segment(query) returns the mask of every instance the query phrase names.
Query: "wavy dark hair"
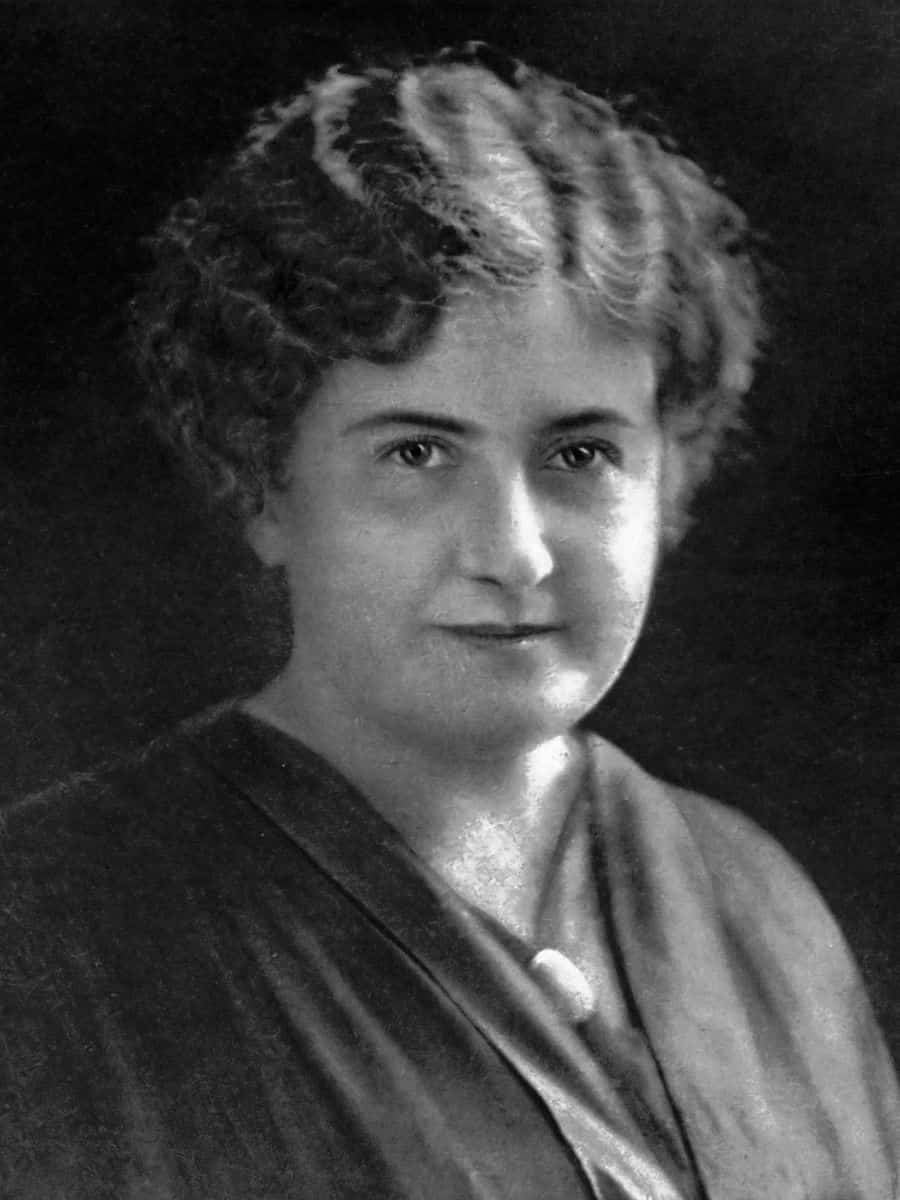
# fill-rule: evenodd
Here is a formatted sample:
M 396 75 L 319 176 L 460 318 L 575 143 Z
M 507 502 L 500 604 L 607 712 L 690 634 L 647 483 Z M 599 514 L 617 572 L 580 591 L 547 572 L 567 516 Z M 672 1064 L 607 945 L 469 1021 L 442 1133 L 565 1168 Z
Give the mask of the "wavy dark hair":
M 757 283 L 745 217 L 697 165 L 620 116 L 616 106 L 475 42 L 400 66 L 334 67 L 302 92 L 258 112 L 247 137 L 204 194 L 177 205 L 152 241 L 156 264 L 134 306 L 134 346 L 157 426 L 193 468 L 213 497 L 230 501 L 245 518 L 259 510 L 267 487 L 278 485 L 298 413 L 333 362 L 354 357 L 381 363 L 407 361 L 423 349 L 445 305 L 475 280 L 500 289 L 521 288 L 548 266 L 567 284 L 588 318 L 649 340 L 657 355 L 659 420 L 682 449 L 684 485 L 666 525 L 674 538 L 696 486 L 706 479 L 727 434 L 736 427 L 762 333 Z

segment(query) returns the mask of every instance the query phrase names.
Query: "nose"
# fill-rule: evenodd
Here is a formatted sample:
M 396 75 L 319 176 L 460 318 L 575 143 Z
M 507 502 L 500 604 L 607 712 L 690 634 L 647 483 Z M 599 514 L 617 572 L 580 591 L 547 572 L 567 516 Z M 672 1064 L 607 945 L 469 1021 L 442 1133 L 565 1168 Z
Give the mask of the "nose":
M 553 572 L 554 560 L 546 539 L 545 523 L 540 502 L 523 473 L 518 473 L 508 478 L 481 478 L 472 489 L 466 504 L 465 522 L 460 537 L 459 555 L 461 568 L 466 577 L 491 582 L 511 591 L 532 589 Z

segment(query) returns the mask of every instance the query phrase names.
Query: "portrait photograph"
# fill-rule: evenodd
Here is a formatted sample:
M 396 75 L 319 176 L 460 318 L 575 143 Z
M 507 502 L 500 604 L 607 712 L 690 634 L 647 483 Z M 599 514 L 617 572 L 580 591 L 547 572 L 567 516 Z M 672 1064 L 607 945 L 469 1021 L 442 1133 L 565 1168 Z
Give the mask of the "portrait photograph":
M 736 4 L 728 0 L 332 0 L 29 0 L 0 7 L 2 313 L 0 379 L 0 1199 L 5 1200 L 887 1200 L 900 1199 L 900 684 L 900 337 L 900 18 L 888 0 Z

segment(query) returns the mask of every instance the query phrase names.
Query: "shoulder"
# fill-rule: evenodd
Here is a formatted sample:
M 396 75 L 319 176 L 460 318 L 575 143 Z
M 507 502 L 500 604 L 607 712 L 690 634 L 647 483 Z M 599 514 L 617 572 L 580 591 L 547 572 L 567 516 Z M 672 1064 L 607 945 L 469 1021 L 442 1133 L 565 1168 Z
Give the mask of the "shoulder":
M 771 966 L 778 962 L 798 978 L 807 970 L 826 987 L 834 987 L 847 996 L 860 988 L 859 977 L 841 931 L 813 880 L 791 854 L 772 836 L 740 810 L 693 791 L 664 782 L 648 773 L 621 751 L 597 738 L 592 749 L 604 772 L 615 781 L 606 822 L 620 848 L 628 846 L 645 861 L 652 855 L 659 865 L 659 877 L 680 874 L 692 889 L 702 889 L 718 921 L 745 955 Z
M 761 914 L 766 914 L 776 927 L 785 928 L 789 924 L 795 933 L 804 927 L 832 941 L 841 940 L 837 927 L 818 889 L 806 871 L 779 841 L 748 816 L 734 807 L 689 790 L 663 783 L 662 788 L 682 817 L 702 855 L 719 894 L 729 907 L 741 912 L 749 902 Z
M 890 1058 L 853 957 L 834 918 L 808 874 L 779 843 L 742 812 L 697 793 L 659 781 L 599 738 L 593 748 L 600 796 L 597 807 L 617 934 L 632 977 L 640 982 L 644 1007 L 666 1006 L 658 1027 L 677 1034 L 669 1055 L 678 1062 L 685 1044 L 710 1068 L 711 1088 L 727 1088 L 752 1067 L 760 1094 L 778 1115 L 779 1126 L 797 1137 L 796 1122 L 806 1110 L 834 1123 L 831 1152 L 841 1158 L 852 1178 L 896 1178 L 900 1096 Z M 888 1195 L 882 1184 L 858 1195 Z M 695 1042 L 683 1036 L 685 1028 L 697 1035 Z
M 61 850 L 70 850 L 72 841 L 99 836 L 114 837 L 123 825 L 131 825 L 138 818 L 152 820 L 159 810 L 176 808 L 185 786 L 189 786 L 197 770 L 188 740 L 177 730 L 155 740 L 138 750 L 118 756 L 89 771 L 74 774 L 38 792 L 17 800 L 0 810 L 0 846 L 5 855 L 34 846 L 62 844 Z
M 216 975 L 216 955 L 232 953 L 240 914 L 290 873 L 285 839 L 202 752 L 202 732 L 182 726 L 143 749 L 97 771 L 75 777 L 8 807 L 0 816 L 0 1005 L 22 1046 L 55 1042 L 68 1047 L 67 1024 L 83 1020 L 82 1039 L 88 1058 L 96 1015 L 108 1005 L 134 1012 L 172 1003 L 173 990 L 182 987 L 182 1000 L 199 981 Z
M 85 773 L 76 775 L 0 809 L 0 920 L 61 919 L 69 926 L 78 921 L 78 906 L 94 913 L 106 898 L 164 893 L 176 878 L 195 874 L 232 838 L 231 831 L 241 823 L 246 806 L 237 802 L 229 786 L 198 753 L 193 728 L 206 726 L 217 718 L 213 714 L 182 725 L 138 750 Z

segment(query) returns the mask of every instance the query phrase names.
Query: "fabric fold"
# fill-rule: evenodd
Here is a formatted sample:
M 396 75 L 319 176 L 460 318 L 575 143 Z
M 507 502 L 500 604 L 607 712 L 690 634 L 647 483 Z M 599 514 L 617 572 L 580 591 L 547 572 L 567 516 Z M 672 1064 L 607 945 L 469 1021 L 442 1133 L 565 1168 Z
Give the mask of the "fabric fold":
M 252 718 L 237 713 L 194 735 L 198 750 L 278 826 L 437 982 L 448 998 L 469 1019 L 540 1098 L 583 1167 L 599 1200 L 687 1200 L 698 1195 L 687 1163 L 673 1160 L 671 1147 L 659 1141 L 648 1143 L 647 1131 L 628 1104 L 629 1092 L 615 1082 L 629 1073 L 625 1060 L 616 1072 L 605 1074 L 576 1031 L 563 1019 L 538 983 L 489 935 L 475 914 L 407 847 L 400 837 L 339 774 L 312 752 Z M 247 751 L 248 728 L 262 754 Z M 615 1059 L 616 1047 L 608 1046 L 608 1057 Z
M 900 1106 L 892 1065 L 844 940 L 811 883 L 780 847 L 739 814 L 700 796 L 661 784 L 600 738 L 591 737 L 593 820 L 615 947 L 627 991 L 689 1147 L 685 1154 L 651 1118 L 635 1081 L 641 1073 L 624 1052 L 628 1037 L 594 1039 L 594 1055 L 585 1055 L 585 1039 L 567 1025 L 541 988 L 487 936 L 466 905 L 406 847 L 401 838 L 327 763 L 275 730 L 235 712 L 268 745 L 270 778 L 246 760 L 240 731 L 222 724 L 205 735 L 205 751 L 359 904 L 424 968 L 544 1102 L 600 1195 L 664 1198 L 706 1194 L 714 1200 L 879 1200 L 897 1195 Z M 302 806 L 285 790 L 283 769 L 294 774 Z
M 717 1200 L 785 1200 L 897 1197 L 900 1106 L 890 1059 L 842 936 L 813 886 L 779 846 L 738 813 L 693 794 L 660 784 L 611 747 L 596 745 L 594 800 L 609 885 L 613 923 L 629 989 L 685 1128 L 709 1195 Z

